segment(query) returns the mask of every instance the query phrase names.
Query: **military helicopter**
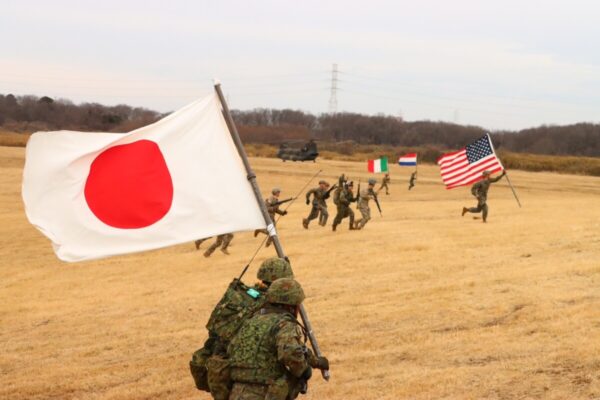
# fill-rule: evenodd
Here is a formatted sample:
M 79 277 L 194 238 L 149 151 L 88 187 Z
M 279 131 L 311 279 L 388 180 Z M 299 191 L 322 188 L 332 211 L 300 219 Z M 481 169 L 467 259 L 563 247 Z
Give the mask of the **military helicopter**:
M 290 147 L 288 143 L 284 143 L 280 145 L 277 155 L 277 157 L 283 160 L 284 162 L 288 160 L 294 161 L 311 161 L 315 162 L 315 161 L 319 154 L 317 149 L 317 145 L 312 139 L 300 148 L 296 148 Z

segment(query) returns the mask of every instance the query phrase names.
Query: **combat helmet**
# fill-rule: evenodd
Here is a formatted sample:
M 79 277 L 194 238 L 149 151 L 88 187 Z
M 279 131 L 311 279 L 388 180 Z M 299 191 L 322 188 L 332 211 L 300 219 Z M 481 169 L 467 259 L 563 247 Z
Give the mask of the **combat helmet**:
M 257 274 L 258 279 L 264 282 L 271 283 L 281 278 L 292 278 L 293 276 L 290 264 L 284 259 L 276 257 L 272 257 L 264 261 L 259 268 Z
M 371 185 L 375 185 L 377 181 L 376 180 L 375 178 L 369 178 L 368 180 L 368 184 Z
M 482 173 L 483 176 L 487 176 L 491 175 L 491 172 L 488 170 L 484 170 Z
M 281 192 L 281 189 L 278 187 L 276 187 L 272 189 L 272 194 L 274 195 Z
M 295 306 L 301 304 L 305 298 L 305 295 L 302 288 L 298 282 L 291 278 L 281 278 L 272 283 L 267 292 L 267 300 L 269 303 L 282 304 Z

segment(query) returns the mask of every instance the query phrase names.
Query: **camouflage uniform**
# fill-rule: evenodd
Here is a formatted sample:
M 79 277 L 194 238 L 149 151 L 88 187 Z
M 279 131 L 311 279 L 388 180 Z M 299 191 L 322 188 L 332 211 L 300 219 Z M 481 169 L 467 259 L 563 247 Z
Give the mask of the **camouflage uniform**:
M 325 358 L 315 357 L 305 347 L 298 321 L 291 311 L 304 300 L 304 294 L 299 284 L 292 279 L 283 278 L 273 282 L 267 293 L 267 304 L 253 317 L 246 321 L 228 347 L 231 377 L 233 384 L 229 400 L 261 400 L 265 399 L 282 400 L 296 398 L 311 375 L 311 366 L 328 369 L 328 363 Z
M 380 186 L 379 191 L 380 191 L 385 188 L 385 191 L 386 195 L 389 195 L 389 190 L 388 185 L 391 181 L 391 178 L 389 177 L 389 173 L 388 175 L 387 172 L 382 180 L 381 188 Z
M 279 209 L 280 205 L 278 205 L 279 199 L 274 193 L 280 193 L 279 189 L 275 188 L 272 192 L 272 196 L 267 199 L 265 199 L 265 203 L 266 207 L 274 226 L 276 226 L 276 214 L 283 216 L 287 215 L 287 211 L 281 210 Z M 255 237 L 260 233 L 268 235 L 268 231 L 265 229 L 258 229 L 253 232 Z M 266 243 L 267 247 L 271 245 L 273 239 L 269 236 Z
M 198 389 L 210 391 L 215 400 L 224 400 L 228 398 L 231 387 L 228 375 L 227 347 L 230 339 L 234 336 L 245 319 L 251 316 L 266 304 L 266 292 L 271 283 L 281 278 L 293 278 L 291 267 L 286 260 L 273 256 L 262 263 L 257 273 L 257 278 L 261 281 L 252 287 L 247 287 L 237 279 L 233 281 L 213 311 L 207 324 L 208 338 L 205 342 L 203 347 L 195 352 L 190 363 L 190 367 Z M 246 292 L 242 295 L 239 291 Z
M 469 208 L 464 207 L 462 213 L 463 217 L 466 212 L 477 213 L 482 212 L 482 216 L 483 222 L 486 222 L 489 209 L 487 205 L 487 195 L 489 188 L 491 184 L 499 181 L 505 174 L 505 171 L 499 176 L 495 178 L 491 178 L 489 171 L 484 171 L 483 174 L 485 177 L 484 179 L 474 184 L 471 189 L 471 193 L 477 198 L 478 202 L 477 207 L 473 207 Z
M 412 173 L 410 178 L 409 185 L 408 189 L 411 190 L 415 185 L 416 178 L 417 174 L 416 170 L 415 172 Z
M 357 208 L 361 213 L 362 218 L 355 222 L 355 229 L 362 229 L 371 218 L 369 203 L 370 200 L 374 200 L 379 191 L 374 191 L 373 188 L 374 184 L 370 184 L 368 188 L 361 190 L 358 197 L 358 204 Z
M 353 193 L 353 183 L 351 182 L 344 187 L 339 196 L 339 203 L 337 207 L 337 213 L 332 226 L 332 230 L 335 231 L 337 226 L 341 223 L 344 218 L 349 218 L 349 229 L 354 231 L 354 220 L 355 216 L 353 211 L 350 206 L 352 202 L 358 201 L 357 200 Z
M 234 236 L 231 232 L 226 234 L 218 235 L 215 242 L 204 252 L 204 257 L 209 257 L 217 248 L 221 247 L 221 251 L 229 256 L 228 248 Z M 195 241 L 197 250 L 203 241 L 207 240 L 208 238 Z
M 325 181 L 321 181 L 319 188 L 314 188 L 310 190 L 306 193 L 306 200 L 308 205 L 309 203 L 311 194 L 313 195 L 312 206 L 311 212 L 307 218 L 303 219 L 303 225 L 306 230 L 310 222 L 310 221 L 314 219 L 319 218 L 319 225 L 325 226 L 328 218 L 328 212 L 327 207 L 326 200 L 329 196 L 328 190 L 325 188 L 329 185 Z

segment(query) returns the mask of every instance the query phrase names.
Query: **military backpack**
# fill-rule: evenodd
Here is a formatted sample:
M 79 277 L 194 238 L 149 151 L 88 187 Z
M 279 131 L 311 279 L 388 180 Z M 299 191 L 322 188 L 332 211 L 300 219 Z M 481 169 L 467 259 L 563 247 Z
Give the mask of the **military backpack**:
M 230 341 L 235 335 L 245 320 L 252 316 L 255 312 L 263 306 L 266 300 L 264 294 L 257 290 L 246 285 L 238 279 L 234 279 L 231 283 L 218 303 L 212 312 L 206 327 L 210 332 L 214 332 L 217 335 L 224 341 Z
M 235 335 L 243 323 L 248 319 L 259 309 L 263 306 L 266 300 L 266 296 L 258 290 L 248 286 L 238 279 L 234 279 L 230 284 L 220 300 L 212 312 L 206 327 L 209 332 L 209 339 L 204 347 L 195 352 L 190 363 L 190 367 L 196 386 L 199 390 L 210 391 L 207 373 L 207 361 L 216 353 L 220 353 L 228 343 Z
M 336 206 L 339 206 L 340 204 L 340 198 L 342 190 L 342 188 L 343 187 L 339 186 L 334 190 L 333 195 L 333 201 Z

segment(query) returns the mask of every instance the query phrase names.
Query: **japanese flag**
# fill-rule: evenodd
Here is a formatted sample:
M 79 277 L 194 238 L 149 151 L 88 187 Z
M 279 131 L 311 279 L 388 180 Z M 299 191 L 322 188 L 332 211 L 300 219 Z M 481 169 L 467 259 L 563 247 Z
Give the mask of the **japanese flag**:
M 217 95 L 213 94 L 195 102 L 153 124 L 125 134 L 77 132 L 71 131 L 40 132 L 33 134 L 27 144 L 22 193 L 28 220 L 51 240 L 57 256 L 63 261 L 76 261 L 159 248 L 219 234 L 266 227 L 239 155 L 228 130 Z

